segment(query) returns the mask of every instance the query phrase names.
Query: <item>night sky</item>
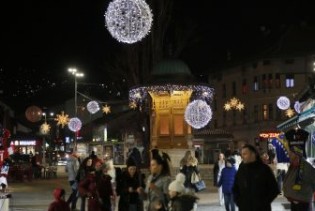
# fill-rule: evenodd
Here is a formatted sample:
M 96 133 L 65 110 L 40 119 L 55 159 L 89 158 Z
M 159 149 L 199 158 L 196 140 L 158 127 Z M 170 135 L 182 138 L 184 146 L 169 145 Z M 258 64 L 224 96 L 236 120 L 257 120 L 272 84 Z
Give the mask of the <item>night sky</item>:
M 0 100 L 6 102 L 12 106 L 18 103 L 22 108 L 32 104 L 40 104 L 49 94 L 52 102 L 51 93 L 58 93 L 53 100 L 58 101 L 71 96 L 73 87 L 73 80 L 67 71 L 67 67 L 76 67 L 87 75 L 83 82 L 104 84 L 104 94 L 108 99 L 128 96 L 121 90 L 115 89 L 116 84 L 121 82 L 112 80 L 110 75 L 103 70 L 104 63 L 109 62 L 127 45 L 117 42 L 108 32 L 104 23 L 104 16 L 109 0 L 31 0 L 27 1 L 1 1 L 0 5 L 1 17 Z M 172 11 L 167 12 L 172 15 L 172 25 L 193 26 L 196 33 L 178 57 L 188 64 L 194 75 L 204 75 L 216 70 L 227 62 L 245 58 L 250 55 L 258 53 L 279 39 L 285 27 L 292 24 L 306 23 L 314 26 L 313 14 L 313 7 L 299 3 L 293 3 L 287 2 L 277 7 L 276 5 L 241 4 L 234 1 L 214 1 L 200 0 L 196 1 L 180 0 L 174 0 L 175 4 Z

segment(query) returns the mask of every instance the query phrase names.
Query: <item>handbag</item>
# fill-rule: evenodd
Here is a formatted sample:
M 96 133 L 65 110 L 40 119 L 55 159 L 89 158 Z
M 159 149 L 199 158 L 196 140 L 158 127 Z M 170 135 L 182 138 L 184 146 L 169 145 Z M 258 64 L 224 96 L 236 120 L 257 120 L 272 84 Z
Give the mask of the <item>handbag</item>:
M 202 180 L 200 180 L 200 181 L 194 184 L 196 192 L 199 192 L 206 189 L 206 185 L 204 181 Z
M 200 178 L 196 172 L 193 172 L 191 176 L 191 183 L 194 184 L 200 181 Z

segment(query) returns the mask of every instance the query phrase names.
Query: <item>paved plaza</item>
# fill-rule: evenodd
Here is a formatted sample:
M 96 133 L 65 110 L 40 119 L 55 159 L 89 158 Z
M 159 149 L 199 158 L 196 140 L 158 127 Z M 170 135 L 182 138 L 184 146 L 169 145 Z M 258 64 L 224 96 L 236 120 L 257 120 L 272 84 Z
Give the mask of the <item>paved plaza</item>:
M 56 187 L 62 187 L 66 189 L 67 195 L 71 192 L 67 180 L 66 175 L 59 175 L 59 177 L 54 179 L 44 179 L 34 180 L 30 182 L 16 183 L 10 183 L 10 189 L 12 193 L 12 197 L 9 202 L 10 206 L 10 211 L 42 211 L 47 210 L 49 204 L 53 199 L 52 194 L 52 190 Z M 218 205 L 218 195 L 215 189 L 211 187 L 207 190 L 198 194 L 199 198 L 200 198 L 197 210 L 200 211 L 225 211 L 224 207 Z M 272 205 L 274 211 L 285 211 L 283 204 L 287 203 L 286 199 L 281 196 L 279 196 Z

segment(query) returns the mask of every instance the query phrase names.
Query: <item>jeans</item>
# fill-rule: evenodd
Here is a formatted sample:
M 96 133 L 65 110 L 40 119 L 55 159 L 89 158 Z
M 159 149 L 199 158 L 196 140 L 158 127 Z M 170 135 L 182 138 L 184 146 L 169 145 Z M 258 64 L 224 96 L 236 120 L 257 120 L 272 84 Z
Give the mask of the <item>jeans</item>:
M 235 211 L 235 207 L 234 198 L 232 193 L 224 193 L 224 200 L 226 211 Z
M 78 192 L 77 188 L 74 188 L 73 186 L 75 182 L 76 181 L 69 181 L 70 187 L 71 185 L 72 192 L 68 199 L 67 198 L 67 203 L 70 204 L 71 202 L 71 209 L 75 209 L 76 208 L 77 198 L 78 200 L 77 192 Z

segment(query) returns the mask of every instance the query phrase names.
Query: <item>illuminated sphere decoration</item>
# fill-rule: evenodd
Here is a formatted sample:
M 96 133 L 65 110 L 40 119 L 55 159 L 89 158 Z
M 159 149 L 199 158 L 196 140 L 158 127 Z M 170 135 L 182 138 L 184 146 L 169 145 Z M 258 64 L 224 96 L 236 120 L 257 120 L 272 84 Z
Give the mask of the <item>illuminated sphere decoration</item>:
M 90 101 L 87 105 L 87 109 L 91 114 L 95 114 L 96 113 L 100 110 L 100 106 L 99 106 L 98 102 L 94 101 Z
M 106 26 L 112 36 L 120 42 L 131 44 L 139 41 L 145 37 L 149 32 L 151 27 L 152 21 L 152 14 L 150 9 L 147 3 L 143 0 L 113 0 L 109 5 L 105 14 Z
M 277 103 L 278 108 L 282 110 L 287 110 L 290 106 L 290 101 L 288 97 L 282 96 L 278 98 Z
M 35 106 L 31 106 L 26 109 L 25 114 L 27 120 L 34 123 L 35 122 L 37 122 L 41 120 L 42 118 L 42 111 L 39 107 Z
M 297 113 L 300 113 L 301 105 L 302 104 L 298 101 L 296 101 L 294 105 L 294 108 Z
M 188 104 L 185 111 L 185 121 L 191 126 L 196 129 L 199 129 L 207 125 L 210 120 L 211 120 L 212 116 L 212 111 L 210 107 L 205 101 L 201 100 L 194 100 L 194 101 Z
M 74 132 L 76 132 L 80 130 L 82 126 L 82 123 L 80 119 L 75 117 L 76 118 L 71 118 L 68 124 L 69 129 Z

